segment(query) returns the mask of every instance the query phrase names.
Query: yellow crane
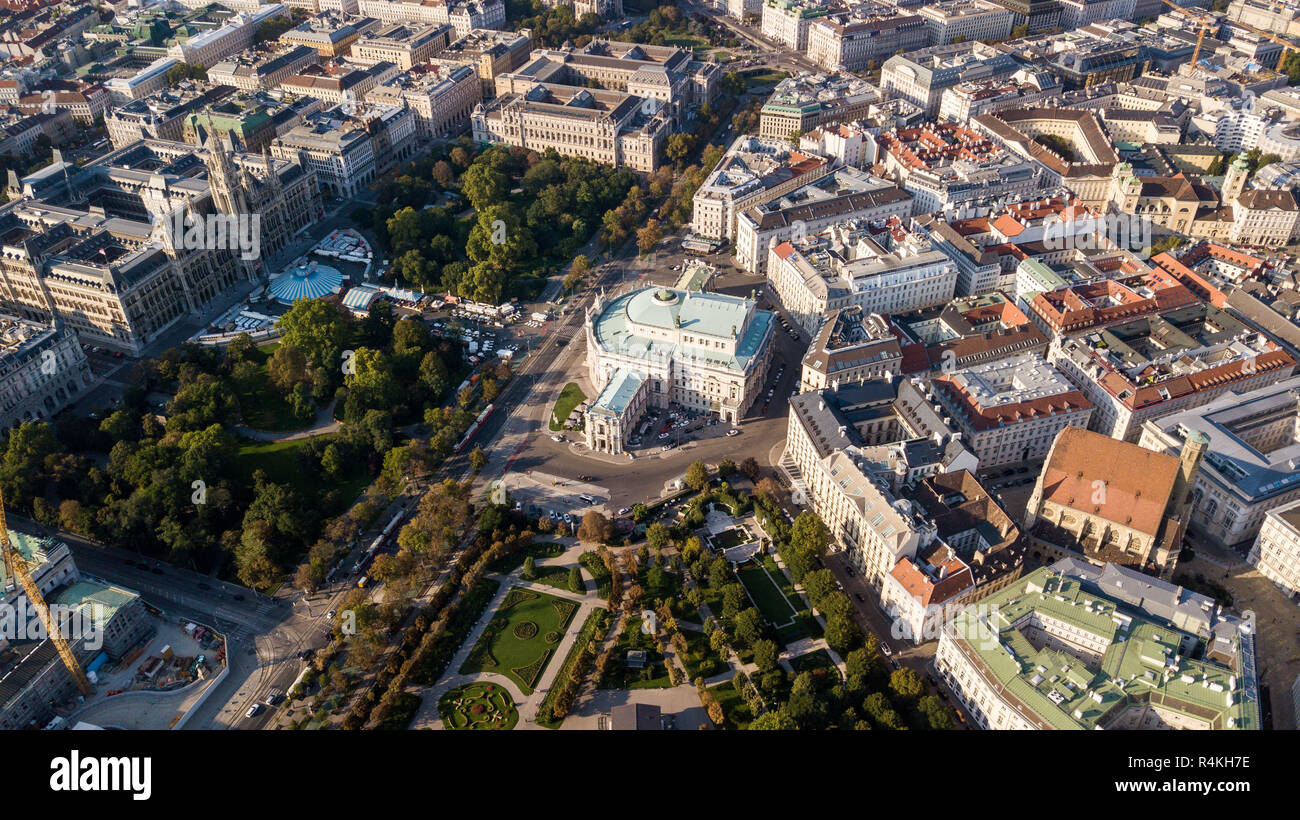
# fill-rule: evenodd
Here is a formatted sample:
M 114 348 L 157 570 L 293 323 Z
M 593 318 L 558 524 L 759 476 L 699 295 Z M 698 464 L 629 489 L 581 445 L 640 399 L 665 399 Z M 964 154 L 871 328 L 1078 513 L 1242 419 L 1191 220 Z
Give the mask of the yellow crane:
M 29 572 L 26 558 L 11 545 L 4 513 L 3 496 L 0 494 L 0 553 L 2 557 L 6 580 L 11 577 L 16 578 L 40 618 L 48 637 L 53 643 L 59 655 L 82 694 L 88 696 L 94 693 L 92 685 L 63 635 L 60 626 L 54 619 L 39 587 L 34 581 Z
M 1219 24 L 1213 18 L 1194 12 L 1187 8 L 1178 5 L 1170 0 L 1160 0 L 1166 5 L 1178 11 L 1199 24 L 1199 31 L 1196 46 L 1191 59 L 1191 65 L 1195 67 L 1206 32 Z M 1229 21 L 1230 25 L 1246 30 L 1280 45 L 1284 48 L 1274 69 L 1281 73 L 1288 51 L 1300 51 L 1300 46 L 1283 39 L 1276 34 L 1259 29 L 1239 21 Z
M 1193 67 L 1196 65 L 1206 32 L 1218 24 L 1211 18 L 1194 13 L 1170 0 L 1160 0 L 1166 5 L 1181 13 L 1199 24 L 1199 30 L 1196 45 L 1190 62 Z
M 1231 25 L 1239 27 L 1265 38 L 1282 46 L 1282 50 L 1274 71 L 1281 73 L 1288 53 L 1290 51 L 1300 51 L 1300 47 L 1289 41 L 1283 39 L 1277 35 L 1234 20 Z

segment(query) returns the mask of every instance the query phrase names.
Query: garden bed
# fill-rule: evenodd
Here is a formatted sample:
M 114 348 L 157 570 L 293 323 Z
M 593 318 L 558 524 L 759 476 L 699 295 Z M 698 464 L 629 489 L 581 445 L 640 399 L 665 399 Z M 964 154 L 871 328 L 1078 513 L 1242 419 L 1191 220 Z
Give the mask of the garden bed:
M 520 587 L 512 587 L 460 670 L 461 674 L 492 672 L 504 675 L 516 683 L 525 694 L 531 694 L 579 606 L 571 601 Z
M 446 728 L 456 730 L 510 730 L 517 724 L 519 715 L 512 698 L 504 688 L 498 685 L 484 682 L 477 682 L 457 687 L 444 694 L 439 701 L 438 710 Z

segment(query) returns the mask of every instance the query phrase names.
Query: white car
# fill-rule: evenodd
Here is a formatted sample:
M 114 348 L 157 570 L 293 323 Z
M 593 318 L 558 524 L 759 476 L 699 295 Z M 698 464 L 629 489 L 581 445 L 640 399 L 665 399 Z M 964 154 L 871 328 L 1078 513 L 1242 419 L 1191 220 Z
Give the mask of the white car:
M 564 442 L 564 437 L 560 435 L 551 435 L 551 439 L 556 442 Z
M 726 435 L 730 437 L 733 436 L 739 435 L 741 431 L 738 429 L 732 428 L 734 429 L 729 430 Z
M 881 652 L 887 657 L 892 655 L 892 650 L 888 644 L 882 641 L 879 645 Z
M 264 705 L 261 703 L 255 703 L 246 711 L 246 718 L 251 718 L 256 716 L 264 709 Z

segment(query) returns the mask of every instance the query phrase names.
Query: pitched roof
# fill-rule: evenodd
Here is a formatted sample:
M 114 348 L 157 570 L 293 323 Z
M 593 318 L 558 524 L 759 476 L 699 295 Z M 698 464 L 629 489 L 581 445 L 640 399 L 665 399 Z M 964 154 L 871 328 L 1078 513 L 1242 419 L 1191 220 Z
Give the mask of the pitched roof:
M 1040 478 L 1043 500 L 1099 517 L 1144 533 L 1153 534 L 1158 532 L 1181 465 L 1177 458 L 1078 427 L 1067 427 L 1058 435 Z

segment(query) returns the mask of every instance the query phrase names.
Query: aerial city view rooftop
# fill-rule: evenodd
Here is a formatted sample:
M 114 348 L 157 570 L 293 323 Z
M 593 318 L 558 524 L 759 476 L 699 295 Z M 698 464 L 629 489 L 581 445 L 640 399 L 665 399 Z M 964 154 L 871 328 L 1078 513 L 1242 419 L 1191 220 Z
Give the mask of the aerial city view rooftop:
M 304 4 L 238 0 L 0 0 L 0 728 L 155 730 L 914 730 L 1296 730 L 1300 695 L 1300 0 L 323 0 Z

